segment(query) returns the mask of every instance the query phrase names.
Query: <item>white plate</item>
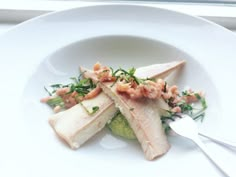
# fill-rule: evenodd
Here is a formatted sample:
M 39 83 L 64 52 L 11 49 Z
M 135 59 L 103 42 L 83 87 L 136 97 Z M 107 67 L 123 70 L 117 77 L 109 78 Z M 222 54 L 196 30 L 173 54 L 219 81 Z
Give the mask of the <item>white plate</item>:
M 170 137 L 171 149 L 165 156 L 151 162 L 146 160 L 137 142 L 131 142 L 112 136 L 106 129 L 98 134 L 77 151 L 72 151 L 56 137 L 47 122 L 47 117 L 52 113 L 48 107 L 39 103 L 39 99 L 46 95 L 42 86 L 52 83 L 68 81 L 69 77 L 78 74 L 78 66 L 83 65 L 89 67 L 98 60 L 105 64 L 115 66 L 136 67 L 153 63 L 164 62 L 180 59 L 184 59 L 188 62 L 176 81 L 182 88 L 187 85 L 195 89 L 205 90 L 209 107 L 207 111 L 207 115 L 201 129 L 210 133 L 219 135 L 232 140 L 236 140 L 234 105 L 236 98 L 235 92 L 236 88 L 235 79 L 236 38 L 233 33 L 219 26 L 202 19 L 162 9 L 141 6 L 123 5 L 115 5 L 93 6 L 53 13 L 29 21 L 19 25 L 0 37 L 1 79 L 1 105 L 2 109 L 0 129 L 1 136 L 0 167 L 0 176 L 79 176 L 145 176 L 210 176 L 223 176 L 191 142 L 179 137 Z M 207 141 L 208 147 L 231 168 L 236 161 L 235 154 Z

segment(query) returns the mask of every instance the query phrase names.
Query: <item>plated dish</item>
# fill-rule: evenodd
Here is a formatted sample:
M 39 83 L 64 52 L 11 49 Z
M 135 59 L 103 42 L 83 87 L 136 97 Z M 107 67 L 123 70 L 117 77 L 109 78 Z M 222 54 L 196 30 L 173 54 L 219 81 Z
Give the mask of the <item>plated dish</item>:
M 190 88 L 184 91 L 180 92 L 177 85 L 170 86 L 165 79 L 174 71 L 178 69 L 185 64 L 185 61 L 177 61 L 169 63 L 158 64 L 142 67 L 136 70 L 134 67 L 128 70 L 120 68 L 115 70 L 111 67 L 103 66 L 98 62 L 94 65 L 92 70 L 80 67 L 81 74 L 77 77 L 71 77 L 72 83 L 66 84 L 51 84 L 52 92 L 45 88 L 49 95 L 41 100 L 42 103 L 46 103 L 51 106 L 56 114 L 49 117 L 49 122 L 57 135 L 68 143 L 72 149 L 77 149 L 107 125 L 113 133 L 128 139 L 138 139 L 141 145 L 147 159 L 152 160 L 165 154 L 170 148 L 166 135 L 170 129 L 168 122 L 173 121 L 176 119 L 181 119 L 181 114 L 189 114 L 194 120 L 203 119 L 205 110 L 207 107 L 204 92 L 195 92 Z M 195 104 L 201 104 L 200 107 Z
M 148 7 L 116 4 L 117 5 L 94 6 L 75 9 L 54 13 L 31 20 L 16 27 L 0 37 L 0 56 L 2 60 L 0 78 L 7 88 L 9 94 L 2 94 L 2 112 L 0 129 L 1 133 L 0 137 L 5 146 L 1 147 L 0 175 L 5 176 L 9 173 L 13 176 L 66 176 L 80 173 L 84 176 L 126 176 L 163 176 L 173 176 L 177 174 L 184 176 L 222 176 L 207 159 L 193 144 L 179 137 L 169 137 L 168 140 L 172 147 L 166 155 L 151 162 L 144 160 L 140 146 L 137 141 L 128 141 L 111 135 L 108 129 L 104 129 L 87 142 L 77 151 L 71 151 L 63 141 L 59 141 L 54 132 L 48 124 L 47 118 L 52 114 L 52 110 L 47 105 L 43 105 L 38 101 L 46 93 L 42 88 L 49 84 L 66 82 L 69 77 L 78 75 L 78 66 L 90 68 L 98 61 L 114 68 L 121 66 L 127 69 L 133 67 L 137 68 L 157 63 L 165 63 L 185 59 L 188 67 L 184 67 L 181 71 L 177 72 L 178 78 L 173 82 L 167 82 L 171 85 L 178 83 L 179 89 L 183 90 L 187 83 L 195 90 L 204 90 L 207 94 L 207 100 L 208 106 L 205 119 L 200 125 L 200 130 L 225 137 L 234 140 L 235 136 L 234 129 L 235 119 L 230 110 L 234 110 L 235 95 L 228 90 L 236 90 L 236 86 L 234 82 L 235 70 L 235 53 L 236 39 L 233 33 L 219 26 L 196 17 L 162 9 Z M 229 154 L 208 141 L 212 152 L 216 154 L 229 166 L 236 163 L 234 154 Z M 1 87 L 1 93 L 6 93 L 6 87 Z

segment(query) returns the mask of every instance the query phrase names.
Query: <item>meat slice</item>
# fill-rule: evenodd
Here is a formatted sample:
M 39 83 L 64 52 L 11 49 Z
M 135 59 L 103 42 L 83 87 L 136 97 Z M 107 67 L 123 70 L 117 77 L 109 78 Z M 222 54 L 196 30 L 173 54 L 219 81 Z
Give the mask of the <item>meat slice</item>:
M 50 116 L 49 121 L 50 124 L 58 136 L 66 141 L 72 149 L 77 149 L 85 142 L 94 135 L 102 129 L 105 125 L 114 115 L 117 111 L 117 109 L 114 105 L 113 101 L 106 95 L 102 91 L 98 96 L 90 100 L 83 100 L 82 104 L 78 104 L 71 108 L 65 111 Z M 92 115 L 93 107 L 99 107 L 98 111 L 93 114 Z
M 162 79 L 166 77 L 172 72 L 185 64 L 185 61 L 183 60 L 179 61 L 175 61 L 167 63 L 157 64 L 150 65 L 143 67 L 137 69 L 135 73 L 135 77 L 136 76 L 140 78 L 162 78 Z
M 145 98 L 141 99 L 131 99 L 124 94 L 117 93 L 116 88 L 116 83 L 112 88 L 110 83 L 100 83 L 100 86 L 103 90 L 115 103 L 116 107 L 118 107 L 121 112 L 127 119 L 137 138 L 141 145 L 147 159 L 151 160 L 157 157 L 166 153 L 170 147 L 166 136 L 161 123 L 158 104 L 159 100 L 153 100 Z

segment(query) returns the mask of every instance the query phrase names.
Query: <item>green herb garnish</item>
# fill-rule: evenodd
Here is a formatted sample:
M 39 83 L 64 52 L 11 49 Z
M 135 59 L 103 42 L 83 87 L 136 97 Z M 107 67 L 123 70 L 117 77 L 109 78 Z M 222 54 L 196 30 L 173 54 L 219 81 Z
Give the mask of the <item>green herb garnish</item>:
M 83 103 L 83 102 L 78 103 L 82 106 L 89 115 L 93 115 L 95 113 L 99 110 L 99 106 L 94 106 L 93 105 L 92 110 L 89 110 Z
M 45 91 L 47 92 L 49 96 L 52 96 L 52 93 L 44 86 Z
M 47 103 L 48 105 L 53 107 L 57 106 L 64 107 L 64 104 L 63 99 L 59 96 L 56 97 L 51 99 L 47 101 Z
M 187 103 L 183 100 L 176 105 L 178 106 L 182 109 L 180 110 L 185 113 L 186 112 L 190 112 L 194 109 L 193 108 L 190 104 Z
M 182 91 L 182 95 L 185 96 L 190 96 L 189 92 L 186 90 L 184 91 Z
M 206 109 L 207 107 L 206 101 L 205 98 L 201 97 L 198 93 L 193 94 L 195 95 L 197 99 L 201 102 L 203 109 Z
M 134 67 L 128 70 L 129 75 L 134 76 L 136 69 Z
M 69 88 L 67 93 L 65 93 L 65 95 L 72 94 L 70 93 L 76 92 L 79 94 L 75 96 L 76 102 L 78 102 L 80 101 L 79 97 L 84 96 L 89 93 L 89 92 L 95 88 L 96 88 L 96 84 L 93 83 L 92 79 L 82 79 L 83 72 L 77 77 L 72 77 L 70 78 L 72 82 L 68 84 L 56 84 L 50 85 L 51 91 L 45 87 L 44 88 L 46 92 L 47 92 L 49 96 L 53 96 L 53 98 L 48 101 L 47 104 L 53 107 L 60 106 L 60 107 L 64 107 L 65 103 L 64 104 L 63 96 L 61 97 L 56 94 L 55 94 L 58 89 L 67 88 Z M 98 109 L 99 108 L 95 107 L 92 112 L 96 112 Z
M 163 92 L 167 93 L 165 92 L 167 92 L 167 83 L 166 81 L 164 87 Z
M 205 112 L 201 112 L 200 114 L 197 114 L 192 117 L 194 121 L 195 119 L 196 121 L 199 120 L 202 122 L 203 122 L 205 116 Z
M 134 67 L 132 68 L 127 71 L 121 68 L 120 68 L 115 71 L 114 72 L 112 68 L 112 76 L 115 77 L 116 77 L 116 81 L 115 81 L 112 86 L 114 85 L 114 83 L 116 83 L 118 79 L 124 80 L 128 83 L 129 82 L 134 82 L 138 85 L 142 83 L 146 80 L 152 80 L 148 78 L 146 79 L 141 79 L 137 77 L 134 75 L 136 71 L 136 70 Z
M 93 114 L 96 113 L 99 109 L 99 107 L 98 106 L 94 106 L 93 108 L 92 106 L 92 112 L 89 114 Z
M 45 89 L 50 96 L 51 96 L 59 89 L 68 87 L 69 89 L 70 87 L 69 92 L 65 93 L 68 94 L 69 94 L 75 91 L 81 96 L 84 96 L 96 87 L 96 84 L 93 83 L 92 79 L 82 79 L 82 74 L 81 74 L 77 77 L 79 78 L 73 77 L 69 78 L 74 82 L 67 84 L 54 84 L 49 86 L 53 89 L 52 90 L 51 93 L 45 86 Z

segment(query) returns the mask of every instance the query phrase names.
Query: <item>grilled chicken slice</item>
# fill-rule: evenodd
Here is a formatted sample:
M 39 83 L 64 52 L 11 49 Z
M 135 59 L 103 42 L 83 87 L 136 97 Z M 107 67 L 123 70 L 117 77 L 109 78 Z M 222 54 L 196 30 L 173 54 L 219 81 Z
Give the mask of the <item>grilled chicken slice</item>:
M 83 101 L 82 104 L 79 104 L 67 110 L 53 115 L 49 118 L 49 122 L 52 127 L 55 131 L 57 135 L 63 139 L 69 144 L 72 149 L 76 149 L 80 146 L 104 127 L 107 122 L 111 119 L 118 110 L 115 106 L 113 101 L 104 93 L 100 93 L 97 97 L 92 99 Z M 161 76 L 163 79 L 163 74 L 161 73 L 168 71 L 168 73 L 183 65 L 183 61 L 178 62 L 174 62 L 167 64 L 159 64 L 148 66 L 143 69 L 139 67 L 136 71 L 138 74 L 138 78 L 142 73 L 142 77 L 147 78 L 153 78 L 153 76 L 157 77 Z M 91 110 L 93 106 L 98 106 L 99 110 L 93 115 L 88 114 L 88 110 L 92 111 Z M 97 79 L 93 72 L 85 72 L 85 77 L 89 77 L 95 80 Z M 154 72 L 155 68 L 156 66 L 156 72 Z M 83 73 L 83 68 L 81 68 L 81 69 Z
M 151 160 L 157 157 L 166 153 L 170 147 L 166 136 L 161 123 L 159 112 L 159 108 L 157 107 L 159 100 L 153 100 L 145 98 L 141 99 L 137 99 L 135 100 L 130 98 L 123 94 L 119 94 L 116 90 L 116 83 L 112 88 L 110 83 L 100 83 L 100 86 L 103 90 L 115 103 L 121 112 L 127 119 L 137 138 L 141 145 L 147 159 Z
M 184 60 L 180 61 L 177 61 L 166 63 L 150 65 L 143 67 L 137 69 L 135 73 L 135 77 L 136 76 L 140 78 L 165 78 L 172 72 L 186 63 L 185 62 Z
M 114 115 L 117 111 L 117 109 L 114 105 L 113 101 L 106 95 L 102 92 L 97 96 L 90 100 L 83 100 L 82 104 L 78 104 L 71 108 L 67 110 L 53 115 L 49 118 L 49 122 L 57 134 L 69 144 L 72 149 L 77 149 L 85 142 L 94 135 L 102 129 L 105 125 Z M 99 110 L 92 115 L 93 107 L 99 106 Z

